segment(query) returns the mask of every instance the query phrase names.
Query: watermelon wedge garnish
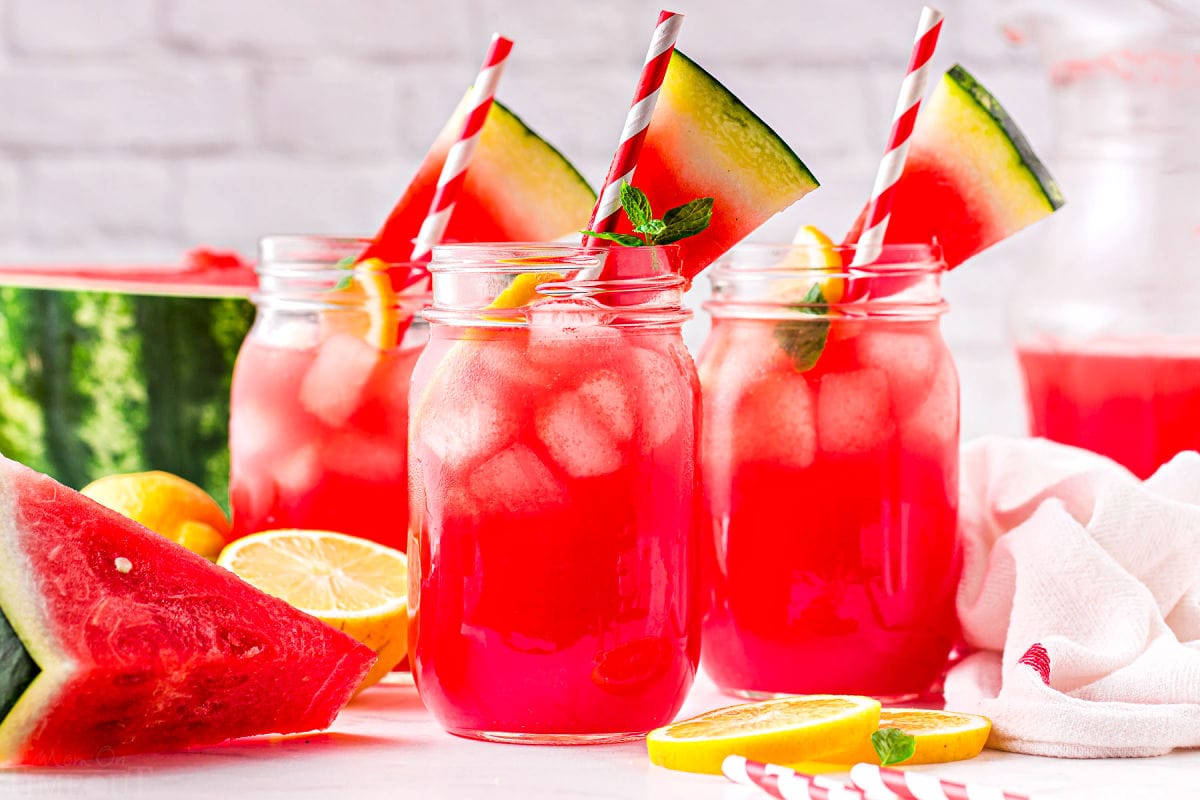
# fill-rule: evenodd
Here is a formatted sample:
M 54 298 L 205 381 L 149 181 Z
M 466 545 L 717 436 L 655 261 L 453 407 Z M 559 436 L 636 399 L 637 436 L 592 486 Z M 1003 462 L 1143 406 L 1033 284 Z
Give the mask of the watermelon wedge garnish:
M 716 79 L 677 49 L 673 54 L 637 164 L 633 183 L 645 192 L 653 208 L 662 212 L 701 197 L 714 197 L 712 221 L 703 232 L 677 242 L 685 276 L 690 279 L 774 215 L 819 186 L 803 162 L 774 131 Z M 631 232 L 628 221 L 623 216 L 618 231 Z
M 0 763 L 47 765 L 209 744 L 247 735 L 309 731 L 327 727 L 355 691 L 376 655 L 349 637 L 253 587 L 223 569 L 47 477 L 0 456 Z
M 445 234 L 445 240 L 467 242 L 546 241 L 575 233 L 587 223 L 596 195 L 576 169 L 554 148 L 501 103 L 493 102 Z M 433 144 L 415 176 L 362 258 L 377 258 L 388 263 L 407 262 L 412 252 L 413 242 L 430 207 L 443 164 L 462 126 L 468 107 L 464 98 Z
M 997 100 L 962 67 L 956 65 L 943 76 L 927 101 L 922 105 L 910 142 L 904 170 L 896 186 L 892 211 L 885 238 L 885 243 L 940 243 L 949 269 L 1055 211 L 1064 204 L 1062 192 L 1011 117 Z M 845 241 L 856 243 L 863 227 L 865 208 Z

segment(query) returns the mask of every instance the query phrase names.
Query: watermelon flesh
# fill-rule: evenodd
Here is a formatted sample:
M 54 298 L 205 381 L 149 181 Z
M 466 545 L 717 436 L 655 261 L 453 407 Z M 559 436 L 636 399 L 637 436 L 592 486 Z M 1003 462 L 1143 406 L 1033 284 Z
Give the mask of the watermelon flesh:
M 815 178 L 793 151 L 759 118 L 718 81 L 677 49 L 673 54 L 637 164 L 633 183 L 646 193 L 656 216 L 700 197 L 714 197 L 712 220 L 706 231 L 678 242 L 684 276 L 689 280 L 767 220 L 819 186 Z M 622 213 L 619 232 L 633 231 Z
M 928 100 L 922 105 L 910 142 L 905 168 L 897 185 L 884 243 L 940 243 L 948 268 L 954 268 L 972 256 L 1056 211 L 1064 203 L 1061 191 L 1010 116 L 996 99 L 961 66 L 955 66 L 942 77 Z M 859 241 L 866 213 L 865 207 L 845 240 L 848 244 Z
M 445 241 L 474 242 L 549 241 L 574 233 L 586 225 L 596 196 L 585 180 L 564 157 L 501 103 L 493 102 L 445 234 Z M 433 144 L 415 176 L 362 258 L 377 258 L 387 263 L 402 263 L 410 259 L 414 240 L 429 210 L 446 156 L 462 127 L 468 107 L 465 97 Z
M 0 666 L 17 666 L 0 685 L 0 763 L 46 765 L 209 744 L 247 735 L 310 731 L 327 727 L 354 692 L 374 660 L 374 653 L 340 632 L 245 583 L 241 579 L 31 469 L 0 456 L 0 613 Z

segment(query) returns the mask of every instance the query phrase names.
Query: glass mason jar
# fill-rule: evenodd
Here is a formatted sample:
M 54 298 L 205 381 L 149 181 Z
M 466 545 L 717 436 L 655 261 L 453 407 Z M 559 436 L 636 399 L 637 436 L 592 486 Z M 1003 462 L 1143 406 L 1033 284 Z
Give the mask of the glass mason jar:
M 699 388 L 693 363 L 682 341 L 682 285 L 675 248 L 580 248 L 549 244 L 449 245 L 434 250 L 430 343 L 419 359 L 413 380 L 410 459 L 412 523 L 409 578 L 410 656 L 415 682 L 425 704 L 449 732 L 474 738 L 543 743 L 580 743 L 628 739 L 669 721 L 679 709 L 694 678 L 699 655 L 698 561 L 694 533 Z
M 1016 348 L 1024 379 L 1031 433 L 1108 455 L 1144 479 L 1180 451 L 1200 449 L 1200 204 L 1196 199 L 1200 169 L 1200 16 L 1183 14 L 1183 5 L 1129 0 L 1106 9 L 1039 3 L 1038 12 L 1053 17 L 1033 31 L 1049 62 L 1056 141 L 1054 167 L 1069 202 L 1038 237 L 1038 246 L 1010 304 Z M 1110 13 L 1109 26 L 1099 26 L 1101 9 Z
M 940 333 L 942 259 L 939 250 L 925 246 L 886 246 L 877 264 L 846 269 L 805 265 L 852 260 L 853 248 L 754 245 L 737 247 L 712 269 L 711 330 L 699 360 L 704 406 L 702 454 L 704 532 L 701 536 L 706 596 L 703 638 L 704 668 L 723 691 L 750 698 L 789 693 L 853 693 L 895 698 L 926 693 L 942 674 L 958 632 L 955 601 L 961 558 L 957 535 L 959 396 L 956 368 Z
M 429 333 L 419 311 L 428 301 L 427 293 L 399 294 L 410 279 L 412 265 L 371 263 L 347 270 L 370 242 L 364 239 L 281 236 L 261 240 L 256 319 L 238 355 L 233 377 L 230 426 L 231 490 L 234 536 L 289 527 L 338 531 L 404 550 L 408 538 L 407 463 L 408 392 L 412 369 Z

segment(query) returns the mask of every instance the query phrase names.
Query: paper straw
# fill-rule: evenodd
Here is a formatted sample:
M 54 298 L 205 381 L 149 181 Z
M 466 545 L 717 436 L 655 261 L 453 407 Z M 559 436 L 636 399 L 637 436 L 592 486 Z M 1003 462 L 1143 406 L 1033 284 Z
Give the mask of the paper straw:
M 725 776 L 736 783 L 747 786 L 756 786 L 772 796 L 781 800 L 895 800 L 895 795 L 890 792 L 870 793 L 824 776 L 805 775 L 783 766 L 751 760 L 735 755 L 725 757 L 721 769 Z
M 468 166 L 476 148 L 495 95 L 497 85 L 513 45 L 512 41 L 498 34 L 494 34 L 480 70 L 471 88 L 467 105 L 469 109 L 461 131 L 449 150 L 441 171 L 429 211 L 419 230 L 410 260 L 415 262 L 427 259 L 433 247 L 441 242 L 462 188 Z
M 976 784 L 967 784 L 941 780 L 930 774 L 903 771 L 864 763 L 853 765 L 850 773 L 853 783 L 867 793 L 887 792 L 907 800 L 1030 800 L 1028 795 L 1004 791 L 998 788 Z
M 663 10 L 660 14 L 645 60 L 631 107 L 626 118 L 619 145 L 612 160 L 587 229 L 602 232 L 614 232 L 619 218 L 620 203 L 619 192 L 622 183 L 632 183 L 633 176 L 646 134 L 683 20 L 683 14 Z M 584 246 L 597 244 L 594 239 L 584 236 Z
M 880 256 L 894 199 L 894 189 L 903 171 L 910 138 L 928 78 L 930 60 L 934 52 L 942 23 L 943 13 L 926 5 L 922 11 L 909 64 L 894 112 L 892 126 L 886 150 L 877 172 L 870 201 L 852 265 L 859 266 L 874 262 Z

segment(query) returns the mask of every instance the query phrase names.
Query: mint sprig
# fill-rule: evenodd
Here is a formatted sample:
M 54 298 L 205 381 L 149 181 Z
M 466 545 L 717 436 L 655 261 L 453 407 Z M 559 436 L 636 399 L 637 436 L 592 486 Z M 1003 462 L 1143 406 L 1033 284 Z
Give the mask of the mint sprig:
M 345 275 L 341 276 L 334 287 L 334 291 L 341 291 L 347 289 L 354 280 L 354 275 L 353 271 L 357 261 L 357 256 L 346 256 L 341 259 L 334 265 L 335 269 L 347 271 Z
M 792 309 L 802 313 L 822 317 L 816 320 L 789 319 L 778 322 L 775 326 L 773 334 L 778 344 L 791 359 L 797 372 L 806 372 L 815 366 L 827 342 L 830 323 L 823 308 L 812 307 L 828 305 L 820 284 L 814 284 L 802 300 L 802 305 L 793 306 Z
M 882 766 L 887 766 L 903 762 L 912 757 L 915 751 L 915 737 L 898 728 L 883 728 L 878 730 L 871 735 L 871 741 Z
M 633 228 L 635 234 L 601 232 L 589 230 L 580 231 L 584 235 L 632 247 L 670 244 L 697 234 L 706 229 L 711 222 L 714 198 L 710 197 L 699 198 L 683 205 L 671 209 L 664 213 L 661 219 L 655 218 L 648 198 L 643 191 L 626 183 L 622 183 L 620 190 L 621 205 Z

